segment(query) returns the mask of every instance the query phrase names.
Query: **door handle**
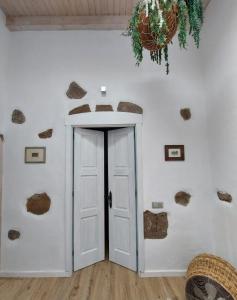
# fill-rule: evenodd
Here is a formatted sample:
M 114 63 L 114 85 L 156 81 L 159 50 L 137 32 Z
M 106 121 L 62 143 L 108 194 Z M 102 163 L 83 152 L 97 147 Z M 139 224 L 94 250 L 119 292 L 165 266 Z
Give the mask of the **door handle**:
M 110 190 L 108 197 L 108 203 L 110 208 L 112 208 L 112 193 Z

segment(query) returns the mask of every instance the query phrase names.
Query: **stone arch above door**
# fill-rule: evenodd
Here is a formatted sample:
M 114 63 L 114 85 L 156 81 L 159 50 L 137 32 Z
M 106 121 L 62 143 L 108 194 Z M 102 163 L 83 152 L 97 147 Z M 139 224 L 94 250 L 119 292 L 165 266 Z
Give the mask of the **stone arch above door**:
M 136 104 L 131 102 L 119 102 L 117 109 L 117 112 L 129 113 L 138 114 L 143 114 L 143 108 Z M 69 111 L 69 115 L 73 115 L 85 113 L 90 113 L 91 111 L 90 105 L 89 104 L 86 104 L 76 107 Z M 97 104 L 96 107 L 95 111 L 98 112 L 113 112 L 113 108 L 111 104 L 106 105 L 102 104 L 101 105 Z

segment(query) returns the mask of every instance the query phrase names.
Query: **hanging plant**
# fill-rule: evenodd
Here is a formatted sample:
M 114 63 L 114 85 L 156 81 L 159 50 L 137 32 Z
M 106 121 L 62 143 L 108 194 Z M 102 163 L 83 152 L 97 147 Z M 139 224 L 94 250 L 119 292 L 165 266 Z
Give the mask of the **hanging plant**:
M 132 38 L 133 51 L 138 65 L 143 61 L 143 50 L 144 48 L 150 51 L 151 60 L 161 65 L 162 61 L 165 59 L 167 75 L 169 72 L 168 48 L 178 29 L 178 35 L 179 43 L 181 48 L 186 48 L 187 44 L 187 37 L 189 32 L 193 37 L 197 48 L 199 47 L 200 37 L 200 33 L 203 22 L 203 13 L 202 0 L 140 0 L 135 7 L 132 16 L 130 20 L 128 33 Z

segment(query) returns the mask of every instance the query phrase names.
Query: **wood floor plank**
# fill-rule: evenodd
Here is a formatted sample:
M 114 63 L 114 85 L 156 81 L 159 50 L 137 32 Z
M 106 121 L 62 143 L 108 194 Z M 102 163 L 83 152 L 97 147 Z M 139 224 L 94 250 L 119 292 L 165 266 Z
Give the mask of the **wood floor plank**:
M 44 278 L 12 279 L 0 279 L 0 299 L 9 300 L 94 300 L 184 300 L 185 278 L 139 278 L 136 273 L 119 266 L 108 261 L 104 261 L 74 273 L 71 278 Z

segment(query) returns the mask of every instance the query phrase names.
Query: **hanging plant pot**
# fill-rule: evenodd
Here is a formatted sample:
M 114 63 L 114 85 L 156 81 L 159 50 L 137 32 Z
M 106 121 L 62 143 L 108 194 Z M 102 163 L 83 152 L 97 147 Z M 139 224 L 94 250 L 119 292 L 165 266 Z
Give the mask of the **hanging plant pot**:
M 188 33 L 193 36 L 196 46 L 199 47 L 200 37 L 200 33 L 203 22 L 203 13 L 202 0 L 140 0 L 136 5 L 129 24 L 128 35 L 132 36 L 132 41 L 133 51 L 138 65 L 143 61 L 143 49 L 146 49 L 150 51 L 151 60 L 161 65 L 163 58 L 166 63 L 166 68 L 167 74 L 169 73 L 168 50 L 169 45 L 178 30 L 178 39 L 181 48 L 186 48 L 187 44 L 187 37 Z
M 164 29 L 165 40 L 164 44 L 161 44 L 157 41 L 159 41 L 159 37 L 155 34 L 151 32 L 150 21 L 149 16 L 147 16 L 145 11 L 143 10 L 140 14 L 139 19 L 138 30 L 140 34 L 141 43 L 143 47 L 144 48 L 150 51 L 155 51 L 159 50 L 163 48 L 168 44 L 170 43 L 177 31 L 178 25 L 178 19 L 177 12 L 178 14 L 178 9 L 177 5 L 173 5 L 170 10 L 165 13 L 164 16 L 167 28 Z

